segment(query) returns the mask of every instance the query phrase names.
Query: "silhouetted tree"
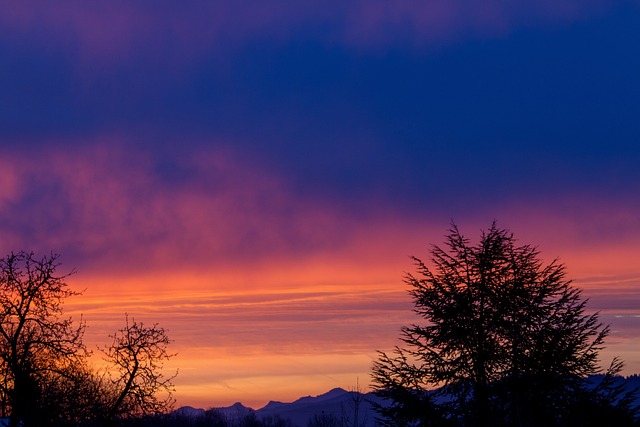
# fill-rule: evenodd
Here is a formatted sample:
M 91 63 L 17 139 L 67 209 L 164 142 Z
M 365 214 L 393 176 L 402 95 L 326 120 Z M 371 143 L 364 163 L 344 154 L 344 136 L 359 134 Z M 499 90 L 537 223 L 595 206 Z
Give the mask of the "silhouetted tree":
M 66 282 L 67 275 L 57 274 L 59 256 L 54 254 L 38 258 L 32 253 L 22 251 L 8 255 L 0 260 L 0 417 L 10 417 L 10 426 L 87 426 L 113 419 L 130 419 L 167 411 L 171 406 L 172 378 L 164 378 L 161 371 L 163 361 L 172 356 L 166 350 L 169 340 L 164 330 L 155 324 L 151 327 L 126 319 L 125 327 L 112 336 L 113 344 L 103 350 L 107 361 L 112 363 L 111 369 L 100 375 L 87 363 L 89 353 L 82 342 L 85 324 L 63 316 L 63 305 L 66 299 L 81 294 L 70 289 Z
M 572 400 L 572 404 L 567 410 L 564 424 L 571 427 L 600 427 L 605 425 L 618 426 L 640 426 L 640 419 L 636 418 L 638 410 L 636 399 L 638 390 L 629 379 L 611 374 L 622 369 L 622 364 L 618 359 L 614 359 L 612 366 L 607 373 L 590 378 L 586 388 L 578 393 Z
M 363 391 L 359 384 L 359 377 L 356 382 L 356 386 L 349 390 L 349 395 L 348 408 L 344 408 L 341 403 L 342 412 L 341 417 L 341 423 L 342 427 L 363 427 L 367 425 L 368 414 L 364 404 L 366 404 L 367 400 Z M 350 415 L 352 412 L 352 418 Z
M 488 231 L 482 233 L 479 244 L 473 246 L 452 224 L 444 249 L 434 245 L 431 250 L 431 267 L 414 257 L 419 276 L 407 275 L 406 280 L 415 305 L 415 312 L 427 322 L 423 325 L 414 324 L 402 329 L 401 338 L 405 345 L 397 347 L 391 356 L 381 351 L 373 369 L 374 388 L 380 396 L 391 400 L 391 406 L 379 410 L 388 425 L 539 426 L 569 425 L 567 415 L 580 399 L 599 402 L 609 407 L 617 406 L 614 400 L 586 387 L 585 378 L 600 371 L 597 356 L 610 329 L 599 322 L 597 314 L 586 314 L 586 301 L 565 276 L 565 267 L 556 260 L 544 265 L 536 248 L 529 245 L 518 246 L 511 232 L 498 228 L 494 222 Z M 608 375 L 616 374 L 622 365 L 613 362 Z
M 108 376 L 111 386 L 112 399 L 107 416 L 111 420 L 165 413 L 172 408 L 174 401 L 172 396 L 173 388 L 172 380 L 176 375 L 166 378 L 163 373 L 163 363 L 174 356 L 167 351 L 170 341 L 164 329 L 155 324 L 149 327 L 145 326 L 142 322 L 130 321 L 127 315 L 124 327 L 111 336 L 113 340 L 112 344 L 105 348 L 101 349 L 108 364 Z
M 202 427 L 226 427 L 228 423 L 225 416 L 223 412 L 218 409 L 214 408 L 208 408 L 205 412 L 201 419 L 203 422 Z
M 99 375 L 87 364 L 78 364 L 69 368 L 61 375 L 54 375 L 43 378 L 45 392 L 42 396 L 42 407 L 47 415 L 46 426 L 56 426 L 60 427 L 67 426 L 88 426 L 93 425 L 97 422 L 106 418 L 109 401 L 106 389 L 107 384 L 103 381 L 103 377 Z
M 21 425 L 25 427 L 47 425 L 56 409 L 50 406 L 47 397 L 55 385 L 66 378 L 67 374 L 83 361 L 87 353 L 82 341 L 84 322 L 74 323 L 71 318 L 63 318 L 63 303 L 66 298 L 80 294 L 69 289 L 65 280 L 68 275 L 57 275 L 56 270 L 59 265 L 57 254 L 36 259 L 34 253 L 20 252 L 11 254 L 0 260 L 0 370 L 2 387 L 3 413 L 10 413 L 11 426 Z
M 289 418 L 284 418 L 278 415 L 274 416 L 260 417 L 260 423 L 261 427 L 294 427 L 294 425 Z
M 308 420 L 307 427 L 341 427 L 344 425 L 339 418 L 333 414 L 328 414 L 322 413 L 320 414 L 315 414 Z

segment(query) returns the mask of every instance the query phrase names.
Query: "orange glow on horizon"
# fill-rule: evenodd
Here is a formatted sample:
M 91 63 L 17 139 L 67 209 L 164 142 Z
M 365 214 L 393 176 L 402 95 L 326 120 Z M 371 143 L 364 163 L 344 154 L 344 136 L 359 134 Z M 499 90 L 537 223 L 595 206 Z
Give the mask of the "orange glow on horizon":
M 65 207 L 33 226 L 35 238 L 8 228 L 1 242 L 6 252 L 23 248 L 45 252 L 67 248 L 72 253 L 61 253 L 62 272 L 79 269 L 68 281 L 72 288 L 85 293 L 67 302 L 65 313 L 87 320 L 86 342 L 91 348 L 108 343 L 108 336 L 122 325 L 125 313 L 145 323 L 159 323 L 174 341 L 172 348 L 179 354 L 166 369 L 180 368 L 176 393 L 179 405 L 221 406 L 239 401 L 257 408 L 272 399 L 284 401 L 336 387 L 351 388 L 357 381 L 366 386 L 375 350 L 390 350 L 397 344 L 400 327 L 417 321 L 402 276 L 415 270 L 410 255 L 428 262 L 430 244 L 441 244 L 449 226 L 449 218 L 424 216 L 427 210 L 381 206 L 363 216 L 360 211 L 328 199 L 300 198 L 283 176 L 254 164 L 249 166 L 232 149 L 201 149 L 175 161 L 198 179 L 167 186 L 146 153 L 132 149 L 121 137 L 107 137 L 72 152 L 4 153 L 0 175 L 2 204 L 20 202 L 25 181 L 44 188 L 52 182 L 65 191 Z M 567 274 L 613 328 L 605 356 L 618 355 L 627 362 L 626 373 L 640 372 L 639 323 L 640 290 L 640 228 L 634 208 L 621 202 L 596 206 L 589 195 L 573 195 L 557 200 L 514 200 L 509 204 L 480 208 L 455 219 L 462 233 L 474 243 L 495 217 L 499 226 L 512 230 L 519 242 L 538 245 L 543 259 L 549 261 L 557 257 L 567 266 Z
M 358 381 L 366 387 L 376 350 L 389 350 L 397 345 L 400 327 L 419 320 L 411 311 L 412 305 L 402 280 L 401 268 L 389 259 L 368 259 L 377 268 L 367 270 L 353 260 L 354 265 L 340 265 L 317 257 L 297 264 L 292 269 L 285 263 L 257 268 L 238 274 L 234 272 L 163 275 L 151 274 L 119 279 L 117 287 L 111 286 L 109 278 L 74 276 L 70 283 L 75 287 L 80 285 L 87 290 L 67 304 L 70 313 L 77 317 L 81 312 L 89 325 L 86 338 L 90 345 L 106 343 L 106 336 L 122 324 L 125 312 L 146 323 L 157 322 L 168 330 L 178 356 L 167 365 L 168 372 L 178 368 L 181 372 L 176 380 L 178 405 L 205 407 L 230 405 L 238 401 L 257 409 L 271 400 L 290 401 L 305 395 L 322 393 L 334 387 L 350 388 Z M 613 324 L 612 333 L 601 359 L 604 366 L 616 355 L 626 361 L 625 373 L 640 372 L 640 350 L 632 332 L 638 321 L 638 309 L 619 306 L 625 294 L 638 295 L 634 285 L 640 281 L 640 273 L 612 276 L 590 276 L 599 266 L 592 264 L 568 266 L 574 272 L 586 274 L 575 276 L 574 284 L 584 289 L 584 297 L 591 297 L 595 309 L 608 308 L 600 313 L 604 322 Z M 606 266 L 608 260 L 594 252 L 591 257 Z M 633 266 L 627 265 L 622 271 L 633 272 Z M 410 271 L 408 259 L 404 269 Z

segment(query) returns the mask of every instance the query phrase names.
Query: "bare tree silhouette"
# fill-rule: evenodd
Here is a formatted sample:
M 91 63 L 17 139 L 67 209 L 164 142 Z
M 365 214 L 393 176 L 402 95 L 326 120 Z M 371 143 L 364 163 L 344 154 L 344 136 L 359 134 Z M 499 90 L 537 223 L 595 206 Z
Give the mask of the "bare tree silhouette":
M 2 378 L 3 411 L 10 411 L 10 425 L 39 426 L 50 422 L 52 414 L 51 408 L 45 411 L 47 395 L 53 391 L 48 386 L 70 378 L 73 367 L 82 364 L 87 352 L 82 340 L 85 326 L 82 321 L 76 323 L 70 318 L 63 317 L 63 304 L 66 299 L 80 294 L 69 289 L 65 280 L 69 275 L 58 275 L 56 271 L 59 265 L 58 256 L 54 254 L 40 258 L 29 252 L 17 252 L 0 259 L 0 371 Z
M 129 320 L 128 314 L 125 319 L 125 326 L 112 335 L 113 342 L 110 346 L 101 349 L 104 354 L 104 358 L 109 364 L 107 374 L 114 392 L 114 397 L 109 409 L 109 420 L 163 413 L 168 411 L 173 405 L 174 401 L 172 394 L 174 390 L 172 381 L 178 373 L 166 378 L 162 371 L 164 362 L 170 359 L 173 355 L 167 351 L 170 340 L 165 330 L 156 323 L 148 327 L 134 319 Z

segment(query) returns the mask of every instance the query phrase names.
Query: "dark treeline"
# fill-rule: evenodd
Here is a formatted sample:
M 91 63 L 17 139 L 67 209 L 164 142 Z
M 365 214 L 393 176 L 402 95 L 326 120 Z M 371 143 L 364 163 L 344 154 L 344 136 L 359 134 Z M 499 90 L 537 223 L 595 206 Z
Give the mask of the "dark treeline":
M 216 409 L 209 409 L 201 413 L 196 414 L 177 411 L 167 414 L 143 417 L 122 422 L 121 427 L 365 427 L 365 423 L 356 421 L 345 415 L 339 416 L 329 413 L 321 413 L 310 415 L 306 426 L 295 426 L 290 419 L 277 416 L 258 416 L 253 411 L 243 415 L 227 416 L 223 411 Z
M 240 416 L 228 417 L 222 412 L 216 409 L 209 409 L 200 414 L 185 414 L 178 411 L 167 414 L 152 415 L 126 420 L 122 420 L 118 423 L 118 427 L 294 427 L 290 420 L 277 417 L 258 418 L 253 412 Z

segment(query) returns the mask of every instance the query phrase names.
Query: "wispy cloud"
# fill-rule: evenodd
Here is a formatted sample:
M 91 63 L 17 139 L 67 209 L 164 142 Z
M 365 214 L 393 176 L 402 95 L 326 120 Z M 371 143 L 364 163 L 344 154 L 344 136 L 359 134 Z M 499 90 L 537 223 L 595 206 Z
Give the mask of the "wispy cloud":
M 126 259 L 136 259 L 131 263 L 156 267 L 173 261 L 203 263 L 232 262 L 242 256 L 267 258 L 293 250 L 304 253 L 310 250 L 327 249 L 341 245 L 340 233 L 346 226 L 331 206 L 300 204 L 289 197 L 287 186 L 276 177 L 245 164 L 231 153 L 215 150 L 193 152 L 167 163 L 166 159 L 154 158 L 154 154 L 118 146 L 118 141 L 107 141 L 70 151 L 54 149 L 5 156 L 4 161 L 12 166 L 3 170 L 2 217 L 3 246 L 10 247 L 36 246 L 38 250 L 49 248 L 86 261 L 97 257 L 102 264 L 113 257 L 123 270 L 132 266 Z

